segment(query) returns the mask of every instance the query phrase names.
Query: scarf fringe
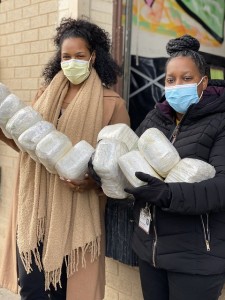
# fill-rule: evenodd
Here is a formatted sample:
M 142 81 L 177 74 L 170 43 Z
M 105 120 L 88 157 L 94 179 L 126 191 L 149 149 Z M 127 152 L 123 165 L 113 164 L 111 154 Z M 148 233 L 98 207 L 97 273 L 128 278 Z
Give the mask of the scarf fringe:
M 85 254 L 88 252 L 90 252 L 91 256 L 91 261 L 92 263 L 99 257 L 100 253 L 100 246 L 101 238 L 97 236 L 96 240 L 91 242 L 83 247 L 77 249 L 73 249 L 69 255 L 65 258 L 67 272 L 67 276 L 68 278 L 78 271 L 78 267 L 81 259 L 81 266 L 82 268 L 86 268 L 86 261 Z
M 33 270 L 31 266 L 32 262 L 32 254 L 33 254 L 35 262 L 40 272 L 44 268 L 42 267 L 41 258 L 39 253 L 38 248 L 34 248 L 34 249 L 28 252 L 24 252 L 20 253 L 20 256 L 25 269 L 27 273 L 28 274 L 32 272 Z
M 45 272 L 45 290 L 51 289 L 50 288 L 51 283 L 54 287 L 56 291 L 57 289 L 57 284 L 59 284 L 60 288 L 62 288 L 61 283 L 61 271 L 62 271 L 61 267 L 53 271 L 47 272 Z
M 37 233 L 38 245 L 40 245 L 40 241 L 42 244 L 44 240 L 45 228 L 45 217 L 38 219 L 37 229 Z

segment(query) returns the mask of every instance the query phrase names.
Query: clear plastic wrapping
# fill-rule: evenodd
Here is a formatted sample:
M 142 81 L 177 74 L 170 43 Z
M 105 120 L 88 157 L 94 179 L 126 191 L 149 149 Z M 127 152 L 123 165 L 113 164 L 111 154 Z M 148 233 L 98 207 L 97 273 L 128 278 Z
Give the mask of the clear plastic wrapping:
M 37 156 L 39 160 L 46 168 L 50 173 L 57 174 L 57 172 L 55 168 L 56 163 L 72 148 L 72 144 L 68 137 L 62 133 L 56 130 L 55 130 L 53 131 L 52 131 L 42 139 L 41 140 L 37 145 L 35 153 Z
M 127 125 L 122 123 L 117 123 L 119 124 L 109 125 L 104 127 L 99 133 L 97 139 L 97 141 L 99 141 L 103 139 L 106 139 L 117 140 L 117 141 L 125 143 L 129 151 L 132 149 L 137 148 L 138 137 L 132 129 Z
M 54 125 L 51 123 L 43 120 L 38 122 L 26 130 L 19 136 L 18 141 L 19 143 L 22 147 L 31 157 L 33 159 L 38 162 L 39 161 L 35 153 L 36 147 L 39 142 L 43 138 L 52 131 L 56 130 Z
M 0 126 L 7 137 L 9 138 L 13 137 L 5 130 L 5 127 L 10 118 L 12 118 L 14 115 L 16 113 L 21 109 L 25 107 L 25 105 L 17 96 L 13 94 L 9 94 L 7 97 L 0 102 Z
M 1 104 L 2 100 L 4 100 L 10 93 L 9 89 L 4 85 L 5 84 L 0 83 L 0 102 Z
M 95 151 L 93 147 L 87 142 L 83 140 L 82 140 L 78 143 L 70 150 L 57 162 L 55 167 L 57 171 L 58 174 L 64 178 L 72 180 L 80 180 L 84 179 L 84 175 L 87 173 L 88 169 L 88 163 L 91 156 L 94 151 Z
M 156 128 L 149 128 L 142 134 L 138 141 L 138 147 L 141 153 L 148 162 L 161 177 L 165 178 L 168 174 L 171 169 L 180 161 L 179 155 L 176 149 L 162 132 Z
M 118 158 L 128 152 L 128 148 L 125 144 L 115 140 L 104 139 L 100 141 L 97 145 L 95 153 L 93 160 L 93 167 L 95 171 L 101 179 L 102 184 L 102 188 L 104 192 L 108 197 L 120 199 L 126 198 L 127 194 L 124 190 L 124 188 L 130 186 L 127 180 L 123 174 L 118 164 Z
M 119 165 L 123 173 L 132 186 L 137 187 L 145 184 L 147 183 L 140 180 L 135 176 L 135 172 L 143 172 L 162 180 L 162 179 L 148 163 L 138 150 L 133 150 L 119 157 L 118 160 Z
M 203 161 L 198 159 L 188 158 L 183 158 L 185 159 L 181 159 L 179 163 L 171 170 L 165 179 L 165 182 L 169 183 L 172 182 L 185 182 L 189 183 L 200 182 L 214 177 L 216 172 L 214 167 L 211 165 Z
M 43 120 L 42 119 L 41 115 L 30 106 L 26 106 L 15 113 L 9 120 L 6 125 L 6 130 L 12 137 L 15 141 L 18 141 L 19 136 L 26 130 L 30 127 L 32 126 L 39 121 Z

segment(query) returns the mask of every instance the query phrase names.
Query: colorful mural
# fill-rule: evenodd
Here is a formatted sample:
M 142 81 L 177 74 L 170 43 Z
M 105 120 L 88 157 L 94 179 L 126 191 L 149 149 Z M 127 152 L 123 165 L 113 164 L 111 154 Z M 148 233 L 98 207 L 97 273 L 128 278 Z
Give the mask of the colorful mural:
M 223 0 L 197 0 L 193 1 L 189 0 L 176 0 L 184 9 L 184 10 L 194 18 L 210 33 L 220 42 L 222 43 L 224 38 L 224 27 L 225 5 L 225 1 Z
M 180 1 L 172 0 L 134 0 L 133 11 L 133 24 L 139 27 L 139 29 L 173 37 L 177 37 L 187 33 L 197 38 L 200 42 L 203 45 L 211 47 L 220 47 L 222 40 L 223 42 L 224 14 L 225 7 L 224 0 L 197 0 L 193 1 L 187 0 Z M 183 9 L 188 7 L 189 14 L 191 10 L 192 17 Z M 200 14 L 199 12 L 199 7 L 203 7 L 205 9 Z M 200 20 L 206 29 L 203 29 L 199 24 Z M 193 20 L 193 15 L 195 18 L 198 22 Z M 178 3 L 182 3 L 182 7 Z

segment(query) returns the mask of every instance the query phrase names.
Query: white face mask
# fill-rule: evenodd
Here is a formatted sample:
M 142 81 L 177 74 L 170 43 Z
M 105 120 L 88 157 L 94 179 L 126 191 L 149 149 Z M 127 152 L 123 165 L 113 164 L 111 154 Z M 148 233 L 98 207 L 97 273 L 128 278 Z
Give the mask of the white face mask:
M 85 80 L 87 79 L 91 72 L 89 67 L 91 58 L 93 56 L 91 56 L 89 60 L 89 61 L 74 59 L 63 61 L 61 63 L 61 67 L 63 71 L 64 74 L 72 84 L 77 85 L 81 83 Z

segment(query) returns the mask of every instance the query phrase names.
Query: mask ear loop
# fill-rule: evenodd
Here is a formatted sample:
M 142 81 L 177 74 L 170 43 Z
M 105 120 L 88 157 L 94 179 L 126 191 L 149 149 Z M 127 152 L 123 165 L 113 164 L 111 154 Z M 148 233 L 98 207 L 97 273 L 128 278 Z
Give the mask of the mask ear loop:
M 197 85 L 198 86 L 199 86 L 205 77 L 206 76 L 203 76 Z
M 203 76 L 197 85 L 198 87 L 200 85 L 205 77 L 206 76 Z M 203 89 L 199 98 L 199 102 L 201 100 L 203 93 Z
M 88 67 L 89 71 L 91 71 L 93 67 L 93 64 L 95 63 L 91 64 L 91 60 L 93 56 L 93 51 L 88 61 L 89 65 Z

